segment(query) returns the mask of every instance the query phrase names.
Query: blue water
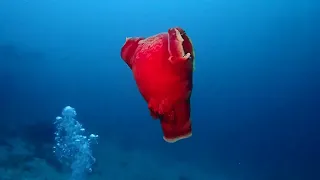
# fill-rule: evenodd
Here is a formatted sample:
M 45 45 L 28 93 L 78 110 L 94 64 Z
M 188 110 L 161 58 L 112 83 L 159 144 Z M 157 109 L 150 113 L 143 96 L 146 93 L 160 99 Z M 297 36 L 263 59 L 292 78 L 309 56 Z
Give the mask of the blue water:
M 117 180 L 221 180 L 311 180 L 320 179 L 320 49 L 320 2 L 313 0 L 260 0 L 164 0 L 160 1 L 130 0 L 108 1 L 104 0 L 0 0 L 0 108 L 1 141 L 14 136 L 38 147 L 42 144 L 53 143 L 52 123 L 63 107 L 70 105 L 77 109 L 79 120 L 85 125 L 87 130 L 100 135 L 99 144 L 93 147 L 93 153 L 97 158 L 97 168 L 101 172 L 94 172 L 89 178 Z M 163 141 L 160 125 L 150 117 L 146 104 L 137 89 L 130 70 L 120 57 L 120 49 L 126 37 L 137 36 L 148 36 L 162 32 L 173 26 L 182 26 L 192 39 L 196 52 L 196 67 L 192 100 L 193 137 L 174 144 L 169 144 Z M 48 149 L 36 151 L 34 157 L 45 159 L 51 165 L 57 169 Z

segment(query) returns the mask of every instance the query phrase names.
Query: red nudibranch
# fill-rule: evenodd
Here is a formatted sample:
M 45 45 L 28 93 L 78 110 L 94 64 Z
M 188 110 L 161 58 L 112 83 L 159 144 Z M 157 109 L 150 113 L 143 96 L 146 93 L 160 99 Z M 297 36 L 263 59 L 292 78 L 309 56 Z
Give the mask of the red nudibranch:
M 192 135 L 191 121 L 190 114 L 191 110 L 190 103 L 191 94 L 193 86 L 193 80 L 194 60 L 195 56 L 191 40 L 183 29 L 179 27 L 171 28 L 166 32 L 145 38 L 137 37 L 127 38 L 125 43 L 121 49 L 121 57 L 131 69 L 138 88 L 141 94 L 147 103 L 151 116 L 155 119 L 160 119 L 164 140 L 170 143 L 193 136 Z

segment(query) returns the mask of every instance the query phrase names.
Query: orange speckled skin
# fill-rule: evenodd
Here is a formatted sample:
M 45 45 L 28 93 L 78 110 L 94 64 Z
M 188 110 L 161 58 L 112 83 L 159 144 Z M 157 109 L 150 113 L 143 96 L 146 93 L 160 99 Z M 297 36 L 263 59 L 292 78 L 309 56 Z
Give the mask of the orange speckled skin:
M 141 38 L 139 37 L 127 39 L 121 50 L 121 57 L 127 64 L 131 68 L 138 88 L 148 105 L 151 116 L 155 119 L 160 119 L 162 129 L 164 136 L 163 138 L 168 142 L 175 142 L 181 139 L 187 138 L 192 135 L 190 114 L 190 100 L 193 84 L 193 72 L 194 54 L 192 44 L 189 38 L 181 28 L 177 27 L 175 28 L 170 28 L 167 33 L 162 33 L 146 38 Z

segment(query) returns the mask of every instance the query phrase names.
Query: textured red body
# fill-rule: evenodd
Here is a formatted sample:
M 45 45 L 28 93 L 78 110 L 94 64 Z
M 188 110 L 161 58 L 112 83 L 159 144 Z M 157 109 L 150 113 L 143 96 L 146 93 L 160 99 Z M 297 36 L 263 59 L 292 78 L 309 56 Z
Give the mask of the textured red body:
M 164 136 L 163 138 L 168 142 L 174 142 L 192 136 L 190 112 L 191 112 L 190 101 L 193 84 L 192 81 L 193 77 L 194 53 L 192 44 L 190 39 L 182 29 L 178 27 L 175 28 L 170 28 L 168 32 L 162 33 L 146 38 L 137 37 L 133 38 L 127 38 L 126 41 L 121 50 L 121 56 L 122 58 L 132 70 L 138 88 L 148 105 L 151 116 L 155 119 L 160 119 L 162 129 Z

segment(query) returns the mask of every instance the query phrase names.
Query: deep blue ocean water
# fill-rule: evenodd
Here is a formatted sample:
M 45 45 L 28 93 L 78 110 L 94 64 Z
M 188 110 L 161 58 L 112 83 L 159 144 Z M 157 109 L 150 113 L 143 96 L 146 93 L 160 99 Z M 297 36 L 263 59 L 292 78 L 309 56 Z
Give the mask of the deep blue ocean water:
M 89 131 L 100 135 L 99 144 L 92 147 L 97 159 L 97 165 L 101 172 L 96 179 L 155 180 L 285 180 L 313 180 L 320 179 L 320 30 L 320 2 L 313 0 L 196 0 L 165 0 L 159 1 L 127 0 L 0 0 L 0 110 L 1 116 L 0 144 L 8 138 L 17 137 L 37 147 L 47 144 L 53 144 L 54 120 L 66 105 L 76 108 L 79 120 Z M 194 74 L 194 87 L 192 98 L 193 137 L 174 144 L 169 144 L 163 141 L 160 125 L 150 117 L 146 104 L 138 91 L 130 70 L 120 57 L 120 50 L 126 37 L 139 36 L 150 36 L 176 26 L 182 26 L 192 39 L 196 54 L 196 70 Z M 34 156 L 51 162 L 50 149 L 38 148 Z

